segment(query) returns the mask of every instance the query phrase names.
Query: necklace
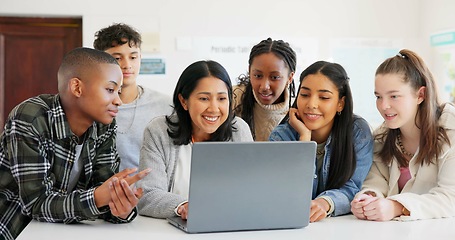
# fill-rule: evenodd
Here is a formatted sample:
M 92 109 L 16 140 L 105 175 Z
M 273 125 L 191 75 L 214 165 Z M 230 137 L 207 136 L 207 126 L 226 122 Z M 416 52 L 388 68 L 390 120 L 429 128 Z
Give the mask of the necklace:
M 411 159 L 414 155 L 414 154 L 407 152 L 404 147 L 402 143 L 401 136 L 401 134 L 398 134 L 397 136 L 398 144 L 402 153 L 406 156 L 411 157 Z
M 134 110 L 132 115 L 132 119 L 128 127 L 124 130 L 120 130 L 120 126 L 118 126 L 117 131 L 117 133 L 124 134 L 128 133 L 132 126 L 133 126 L 135 119 L 136 115 L 137 105 L 138 100 L 142 94 L 143 91 L 141 87 L 137 85 L 138 93 L 134 101 Z

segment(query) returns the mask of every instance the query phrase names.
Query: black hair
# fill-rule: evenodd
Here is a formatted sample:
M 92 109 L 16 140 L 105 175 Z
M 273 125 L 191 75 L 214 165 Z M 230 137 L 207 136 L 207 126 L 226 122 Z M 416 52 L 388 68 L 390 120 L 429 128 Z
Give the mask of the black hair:
M 166 122 L 168 126 L 167 132 L 172 139 L 175 145 L 185 145 L 191 143 L 192 133 L 192 120 L 188 111 L 185 110 L 181 104 L 179 98 L 179 93 L 184 99 L 188 99 L 191 94 L 197 86 L 201 79 L 211 76 L 221 80 L 225 83 L 228 90 L 229 108 L 229 112 L 227 120 L 211 135 L 210 141 L 229 141 L 232 137 L 232 133 L 236 130 L 233 126 L 234 122 L 233 123 L 234 116 L 232 108 L 232 84 L 229 76 L 225 68 L 217 62 L 208 60 L 209 61 L 198 61 L 188 66 L 182 73 L 177 83 L 173 96 L 173 100 L 174 110 L 172 115 L 166 116 Z M 178 119 L 173 118 L 173 115 L 177 115 Z
M 291 48 L 290 44 L 281 40 L 272 40 L 271 38 L 267 38 L 269 39 L 263 40 L 254 46 L 251 50 L 249 57 L 249 72 L 255 57 L 265 53 L 272 53 L 284 61 L 291 73 L 296 71 L 296 54 L 292 48 Z M 246 75 L 242 74 L 239 78 L 238 76 L 239 84 L 245 86 L 245 91 L 242 96 L 240 103 L 235 110 L 236 113 L 241 113 L 240 116 L 249 126 L 254 139 L 255 138 L 254 123 L 254 116 L 253 111 L 255 104 L 255 100 L 250 79 L 249 73 Z M 289 107 L 291 104 L 291 98 L 295 96 L 295 86 L 293 78 L 289 86 Z
M 129 47 L 135 46 L 139 48 L 141 47 L 142 41 L 140 33 L 132 27 L 126 24 L 122 23 L 116 23 L 107 27 L 102 29 L 95 33 L 95 40 L 93 44 L 94 48 L 103 51 L 107 50 L 107 49 L 128 43 Z
M 119 65 L 116 59 L 109 54 L 105 52 L 90 48 L 80 47 L 72 50 L 65 55 L 60 65 L 58 72 L 59 91 L 63 89 L 60 88 L 63 87 L 63 81 L 73 77 L 77 77 L 81 78 L 81 74 L 82 75 L 90 69 L 95 68 L 100 64 L 112 64 Z
M 353 100 L 349 82 L 349 78 L 345 70 L 340 64 L 323 61 L 319 61 L 312 64 L 301 73 L 300 78 L 299 91 L 304 80 L 308 75 L 317 74 L 321 74 L 325 76 L 336 86 L 339 93 L 339 99 L 344 97 L 345 104 L 342 111 L 335 115 L 334 122 L 331 132 L 331 151 L 329 172 L 326 189 L 334 189 L 342 187 L 353 175 L 356 167 L 356 159 L 352 133 L 353 125 Z M 292 106 L 293 108 L 297 108 L 297 102 L 300 95 L 298 95 Z M 282 121 L 282 123 L 288 121 L 290 115 L 287 115 Z

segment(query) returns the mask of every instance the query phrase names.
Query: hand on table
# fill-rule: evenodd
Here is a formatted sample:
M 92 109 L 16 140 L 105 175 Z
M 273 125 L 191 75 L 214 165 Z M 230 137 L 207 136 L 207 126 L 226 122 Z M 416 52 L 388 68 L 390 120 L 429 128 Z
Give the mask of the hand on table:
M 178 208 L 178 210 L 177 211 L 181 218 L 185 220 L 187 219 L 188 213 L 188 202 L 187 202 L 183 204 Z
M 317 199 L 311 201 L 310 216 L 310 222 L 316 222 L 326 218 L 328 210 L 330 209 L 330 206 L 328 202 L 322 198 L 315 198 Z
M 354 215 L 359 219 L 367 220 L 380 221 L 387 221 L 401 215 L 401 210 L 403 209 L 403 205 L 396 201 L 385 198 L 374 197 L 366 194 L 362 194 L 357 197 L 351 202 L 351 210 Z

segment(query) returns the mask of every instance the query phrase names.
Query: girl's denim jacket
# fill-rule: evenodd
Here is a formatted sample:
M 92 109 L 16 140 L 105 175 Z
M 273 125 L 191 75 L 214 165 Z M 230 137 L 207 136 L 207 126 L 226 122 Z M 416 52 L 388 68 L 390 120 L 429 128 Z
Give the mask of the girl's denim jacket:
M 330 164 L 331 144 L 331 134 L 326 142 L 321 175 L 323 176 L 319 176 L 316 169 L 316 159 L 315 162 L 315 173 L 313 183 L 313 191 L 312 198 L 314 199 L 321 196 L 327 196 L 331 198 L 335 206 L 335 208 L 332 214 L 334 216 L 350 213 L 350 203 L 353 199 L 356 193 L 359 192 L 372 164 L 373 154 L 373 139 L 370 127 L 366 120 L 365 120 L 359 116 L 354 115 L 353 130 L 353 139 L 356 157 L 356 169 L 352 177 L 341 188 L 326 190 L 318 194 L 317 192 L 318 186 L 318 177 L 322 177 L 322 183 L 324 186 L 320 189 L 325 189 L 328 177 Z M 270 141 L 299 141 L 299 135 L 287 122 L 279 125 L 273 130 L 269 138 Z

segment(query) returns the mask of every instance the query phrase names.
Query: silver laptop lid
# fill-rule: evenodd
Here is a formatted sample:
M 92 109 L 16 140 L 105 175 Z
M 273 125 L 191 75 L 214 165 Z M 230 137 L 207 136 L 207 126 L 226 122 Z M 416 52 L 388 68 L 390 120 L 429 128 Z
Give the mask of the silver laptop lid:
M 270 229 L 293 228 L 300 228 L 308 225 L 315 162 L 316 142 L 250 142 L 246 143 L 222 142 L 202 142 L 193 144 L 192 154 L 187 231 L 192 232 L 207 232 Z

